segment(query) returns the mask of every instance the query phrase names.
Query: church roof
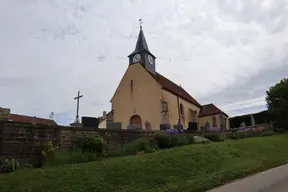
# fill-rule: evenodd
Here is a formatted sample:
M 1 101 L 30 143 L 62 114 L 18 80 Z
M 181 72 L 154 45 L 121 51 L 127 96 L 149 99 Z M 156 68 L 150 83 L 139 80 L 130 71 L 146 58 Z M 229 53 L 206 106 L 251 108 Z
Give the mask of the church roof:
M 213 104 L 212 103 L 210 104 L 203 105 L 199 113 L 199 117 L 204 116 L 214 115 L 222 113 L 228 117 L 230 117 L 227 114 L 222 111 L 217 107 Z
M 152 76 L 162 87 L 164 89 L 185 100 L 188 102 L 193 104 L 199 107 L 201 107 L 201 104 L 200 104 L 187 92 L 181 87 L 165 77 L 158 73 L 154 74 L 150 72 L 147 70 Z
M 146 51 L 152 55 L 153 55 L 149 50 L 148 45 L 145 38 L 142 28 L 141 26 L 137 41 L 135 49 L 128 57 L 135 54 L 140 52 L 142 51 Z

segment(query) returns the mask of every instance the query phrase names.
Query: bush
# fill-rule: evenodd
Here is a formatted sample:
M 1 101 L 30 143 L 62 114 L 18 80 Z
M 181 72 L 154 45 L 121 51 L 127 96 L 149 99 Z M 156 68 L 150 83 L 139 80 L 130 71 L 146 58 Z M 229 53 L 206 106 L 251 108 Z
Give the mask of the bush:
M 239 139 L 237 134 L 238 133 L 234 132 L 230 135 L 229 134 L 229 138 L 235 140 Z
M 177 134 L 169 136 L 171 137 L 171 142 L 170 147 L 173 147 L 187 145 L 188 143 L 188 139 L 186 135 L 182 134 Z
M 266 130 L 262 132 L 253 131 L 241 132 L 234 132 L 228 137 L 231 139 L 238 139 L 249 138 L 254 137 L 267 136 L 271 136 L 275 134 L 273 131 L 269 130 Z
M 238 139 L 242 139 L 246 137 L 247 137 L 247 133 L 243 132 L 236 132 L 236 134 L 238 138 Z
M 8 173 L 13 172 L 17 169 L 19 168 L 19 163 L 18 159 L 10 158 L 6 158 L 8 157 L 0 159 L 0 173 Z
M 283 128 L 274 128 L 274 132 L 277 133 L 285 133 L 285 129 Z
M 157 142 L 157 146 L 160 148 L 169 148 L 171 145 L 171 138 L 168 134 L 162 133 L 156 133 L 154 136 L 154 137 Z
M 208 139 L 204 137 L 200 136 L 195 136 L 195 137 L 194 141 L 195 139 L 195 144 L 200 144 L 208 143 L 212 142 Z
M 158 147 L 163 149 L 168 148 L 179 146 L 181 146 L 189 144 L 193 144 L 195 141 L 195 140 L 193 136 L 194 135 L 181 133 L 179 134 L 170 134 L 160 133 L 156 133 L 154 136 L 155 140 L 157 141 L 157 145 Z
M 89 162 L 99 160 L 101 160 L 102 159 L 98 157 L 97 154 L 93 153 L 84 152 L 83 153 L 81 149 L 75 149 L 71 150 L 65 149 L 60 149 L 62 150 L 55 151 L 54 158 L 53 162 L 47 162 L 46 166 L 55 166 L 67 164 L 72 164 Z
M 142 138 L 140 139 L 137 141 L 137 140 L 135 141 L 140 143 L 139 144 L 138 148 L 136 152 L 144 151 L 146 153 L 150 153 L 154 151 L 155 149 L 156 151 L 157 145 L 154 144 L 157 142 L 153 141 L 155 139 L 150 139 Z
M 208 139 L 214 142 L 219 142 L 224 141 L 225 137 L 223 134 L 218 133 L 214 134 L 216 133 L 205 133 L 204 136 Z
M 187 144 L 194 144 L 195 142 L 195 140 L 194 135 L 190 134 L 182 134 L 186 136 L 187 140 Z
M 87 134 L 86 134 L 80 139 L 81 147 L 82 152 L 95 153 L 99 156 L 101 156 L 103 153 L 103 144 L 102 139 L 99 135 L 98 133 L 89 133 Z
M 138 153 L 138 152 L 142 152 L 149 153 L 153 152 L 158 149 L 157 143 L 155 139 L 154 138 L 150 139 L 145 138 L 141 138 L 139 139 L 138 139 L 129 143 L 124 144 L 121 148 L 117 148 L 112 150 L 108 152 L 108 157 L 117 157 L 121 156 L 134 155 Z
M 271 136 L 275 135 L 274 131 L 268 130 L 264 131 L 260 134 L 263 136 Z
M 148 140 L 150 145 L 152 149 L 156 150 L 159 149 L 158 144 L 157 146 L 157 141 L 154 137 L 149 139 Z
M 58 147 L 54 146 L 52 142 L 53 141 L 48 141 L 45 145 L 44 143 L 43 150 L 41 152 L 42 156 L 44 157 L 46 162 L 51 163 L 53 163 L 54 159 L 54 155 L 55 151 Z

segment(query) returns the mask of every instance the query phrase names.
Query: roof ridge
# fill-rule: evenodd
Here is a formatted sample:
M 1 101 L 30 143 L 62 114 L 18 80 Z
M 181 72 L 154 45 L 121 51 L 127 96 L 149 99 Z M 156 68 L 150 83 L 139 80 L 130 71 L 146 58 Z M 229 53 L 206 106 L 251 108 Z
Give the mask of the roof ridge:
M 215 105 L 212 103 L 208 104 L 206 104 L 202 105 L 199 115 L 200 116 L 206 116 L 215 114 L 222 113 L 229 117 L 227 114 Z
M 147 72 L 159 83 L 162 87 L 163 88 L 177 96 L 183 99 L 196 106 L 201 107 L 201 104 L 194 98 L 182 87 L 178 85 L 169 79 L 157 72 L 156 73 L 156 74 L 151 73 L 151 72 L 146 69 Z

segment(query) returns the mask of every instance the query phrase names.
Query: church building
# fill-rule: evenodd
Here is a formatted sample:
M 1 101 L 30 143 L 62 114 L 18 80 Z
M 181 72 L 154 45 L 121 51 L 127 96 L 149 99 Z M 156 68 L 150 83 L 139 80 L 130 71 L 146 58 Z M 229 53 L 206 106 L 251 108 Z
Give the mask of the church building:
M 135 49 L 128 57 L 129 59 L 129 65 L 116 90 L 111 100 L 113 117 L 113 122 L 121 122 L 123 130 L 132 125 L 137 125 L 147 130 L 158 130 L 169 127 L 172 127 L 180 122 L 184 128 L 188 128 L 192 121 L 198 130 L 207 122 L 212 126 L 225 129 L 229 129 L 228 116 L 213 104 L 209 104 L 203 106 L 183 88 L 157 72 L 156 71 L 156 57 L 150 52 L 141 25 Z

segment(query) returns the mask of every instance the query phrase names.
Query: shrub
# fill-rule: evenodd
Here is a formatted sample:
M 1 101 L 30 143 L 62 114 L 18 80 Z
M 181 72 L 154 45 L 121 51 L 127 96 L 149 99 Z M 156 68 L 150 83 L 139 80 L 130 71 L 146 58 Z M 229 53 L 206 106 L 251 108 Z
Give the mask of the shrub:
M 44 143 L 43 150 L 41 152 L 42 156 L 44 157 L 46 162 L 52 163 L 54 160 L 54 156 L 55 150 L 59 147 L 53 146 L 53 145 L 52 141 L 48 141 L 45 145 Z
M 18 159 L 10 158 L 6 158 L 8 157 L 1 159 L 0 160 L 0 173 L 8 173 L 13 172 L 17 169 L 19 168 L 19 163 Z
M 172 147 L 181 146 L 194 143 L 195 141 L 193 135 L 189 134 L 183 134 L 185 133 L 177 134 L 170 134 L 160 133 L 156 133 L 154 136 L 154 137 L 157 142 L 158 147 L 163 149 Z
M 274 128 L 274 132 L 277 133 L 285 133 L 285 129 L 283 128 Z
M 191 144 L 195 143 L 195 139 L 193 135 L 191 134 L 183 134 L 186 136 L 187 140 L 187 144 Z
M 254 137 L 260 134 L 256 132 L 234 132 L 229 136 L 230 138 L 235 140 L 236 139 L 242 139 L 250 137 Z
M 86 134 L 80 139 L 81 147 L 82 152 L 95 153 L 99 156 L 101 156 L 103 153 L 103 144 L 102 139 L 99 135 L 98 133 L 88 133 L 90 134 Z
M 98 157 L 97 154 L 94 153 L 82 152 L 83 151 L 79 148 L 75 148 L 77 149 L 62 149 L 55 151 L 54 155 L 54 159 L 53 162 L 49 161 L 50 162 L 46 162 L 45 166 L 57 166 L 67 164 L 73 164 L 89 162 L 94 161 L 100 160 L 102 159 Z
M 233 132 L 230 136 L 231 139 L 238 139 L 249 138 L 253 137 L 266 136 L 271 136 L 275 134 L 273 131 L 269 130 L 266 130 L 262 132 L 257 131 L 253 131 L 239 132 Z
M 261 135 L 264 136 L 270 136 L 275 135 L 274 131 L 268 130 L 266 130 L 262 132 Z
M 171 144 L 171 138 L 168 134 L 162 133 L 156 133 L 154 136 L 154 137 L 157 142 L 158 147 L 161 148 L 169 148 Z
M 208 139 L 204 137 L 200 136 L 195 136 L 195 144 L 200 144 L 209 143 L 212 142 Z
M 129 143 L 124 144 L 121 148 L 117 148 L 108 152 L 108 156 L 110 157 L 114 157 L 130 155 L 134 155 L 138 153 L 143 151 L 146 153 L 150 153 L 158 149 L 156 140 L 154 138 L 150 139 L 145 138 L 141 138 L 139 139 L 138 139 Z
M 217 142 L 224 141 L 225 138 L 223 134 L 218 133 L 214 134 L 216 133 L 208 133 L 204 134 L 205 137 L 210 140 L 214 142 Z
M 152 149 L 157 150 L 159 148 L 157 144 L 157 140 L 153 137 L 154 138 L 151 138 L 147 141 L 149 141 L 150 145 L 152 148 Z
M 230 135 L 229 134 L 229 138 L 235 140 L 239 139 L 237 134 L 238 133 L 234 132 Z
M 154 151 L 156 149 L 154 148 L 153 147 L 155 147 L 154 142 L 152 140 L 144 139 L 146 138 L 141 138 L 137 141 L 136 139 L 136 142 L 139 142 L 139 144 L 138 148 L 136 152 L 144 151 L 146 153 L 150 153 Z M 154 146 L 152 147 L 152 143 Z
M 242 139 L 246 137 L 247 135 L 247 133 L 243 132 L 236 132 L 236 134 L 238 138 L 238 139 Z
M 178 134 L 176 135 L 177 134 L 169 136 L 171 137 L 171 140 L 170 147 L 182 146 L 188 144 L 188 139 L 186 135 L 182 134 Z

